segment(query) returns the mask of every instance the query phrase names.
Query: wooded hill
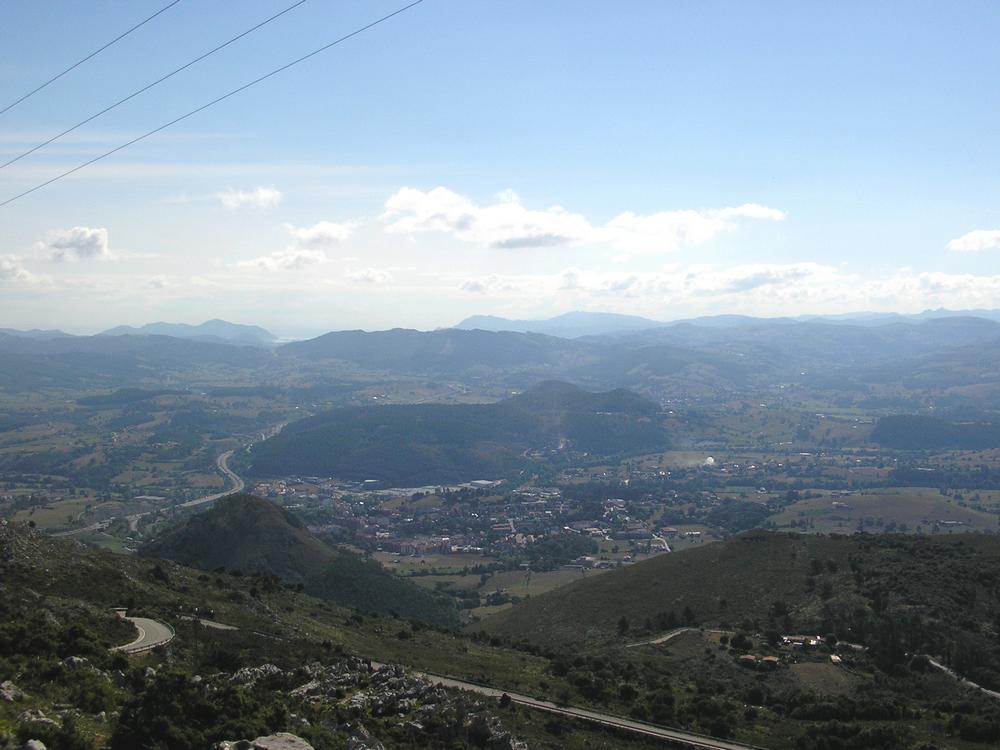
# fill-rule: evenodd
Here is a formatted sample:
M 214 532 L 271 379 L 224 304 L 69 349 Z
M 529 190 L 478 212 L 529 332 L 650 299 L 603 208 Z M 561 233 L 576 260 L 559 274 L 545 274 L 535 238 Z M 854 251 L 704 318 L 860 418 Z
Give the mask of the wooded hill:
M 209 571 L 221 568 L 253 574 L 270 574 L 285 582 L 300 584 L 306 593 L 355 609 L 385 613 L 393 612 L 402 616 L 448 625 L 457 621 L 455 609 L 447 600 L 439 599 L 429 592 L 384 570 L 378 563 L 329 546 L 311 534 L 292 514 L 265 500 L 249 495 L 233 495 L 218 501 L 212 509 L 196 515 L 147 544 L 141 551 L 144 556 L 168 559 Z
M 565 383 L 546 382 L 518 396 L 493 404 L 471 405 L 416 404 L 342 408 L 291 424 L 278 435 L 255 446 L 250 471 L 260 476 L 300 474 L 310 476 L 331 476 L 349 480 L 377 479 L 400 486 L 502 477 L 530 463 L 524 454 L 530 450 L 563 449 L 603 456 L 613 456 L 665 448 L 668 436 L 656 421 L 658 406 L 626 390 L 591 393 Z
M 587 578 L 526 601 L 472 626 L 488 634 L 547 646 L 600 645 L 654 635 L 682 625 L 744 629 L 749 632 L 814 633 L 862 644 L 887 665 L 901 662 L 910 653 L 930 654 L 951 663 L 957 671 L 984 685 L 1000 690 L 1000 538 L 990 535 L 905 536 L 882 535 L 819 536 L 750 531 L 730 540 L 677 554 L 665 554 L 619 570 Z

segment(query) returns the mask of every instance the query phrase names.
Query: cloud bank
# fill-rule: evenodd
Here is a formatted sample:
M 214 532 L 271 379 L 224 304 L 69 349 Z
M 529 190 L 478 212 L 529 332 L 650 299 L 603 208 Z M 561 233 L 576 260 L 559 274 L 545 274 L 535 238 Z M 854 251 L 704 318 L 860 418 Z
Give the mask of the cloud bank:
M 481 206 L 447 188 L 439 187 L 426 191 L 404 186 L 386 201 L 383 217 L 387 232 L 399 234 L 444 233 L 463 241 L 498 249 L 553 247 L 605 242 L 624 252 L 661 253 L 674 251 L 682 246 L 702 244 L 727 231 L 735 229 L 741 220 L 781 221 L 787 217 L 784 211 L 754 203 L 718 209 L 674 210 L 642 215 L 629 211 L 618 215 L 602 226 L 596 226 L 581 214 L 571 212 L 558 205 L 543 209 L 530 209 L 524 206 L 517 194 L 509 190 L 498 194 L 496 203 Z
M 237 190 L 233 190 L 217 193 L 216 197 L 226 209 L 235 210 L 246 208 L 268 209 L 276 207 L 280 204 L 284 197 L 282 192 L 273 187 L 257 187 L 256 189 L 248 192 Z
M 949 250 L 966 253 L 979 252 L 987 250 L 1000 249 L 1000 230 L 974 230 L 948 242 L 947 246 Z

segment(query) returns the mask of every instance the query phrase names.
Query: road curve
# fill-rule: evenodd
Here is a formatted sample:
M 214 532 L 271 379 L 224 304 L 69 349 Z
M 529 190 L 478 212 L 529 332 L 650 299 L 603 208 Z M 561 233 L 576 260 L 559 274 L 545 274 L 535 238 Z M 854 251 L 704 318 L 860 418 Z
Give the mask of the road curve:
M 168 625 L 148 618 L 136 617 L 123 617 L 134 625 L 138 632 L 138 637 L 133 641 L 127 644 L 115 647 L 111 650 L 129 654 L 133 654 L 148 650 L 169 642 L 174 638 L 174 630 Z
M 228 463 L 229 459 L 234 455 L 234 451 L 230 450 L 221 454 L 217 459 L 216 464 L 219 470 L 232 482 L 233 486 L 225 491 L 182 503 L 177 506 L 183 508 L 192 507 L 207 503 L 213 502 L 223 497 L 241 492 L 245 489 L 245 481 L 229 468 Z
M 227 477 L 232 484 L 230 488 L 222 492 L 184 502 L 172 507 L 179 508 L 188 508 L 215 501 L 231 494 L 235 494 L 243 491 L 246 485 L 244 480 L 229 468 L 228 462 L 235 452 L 231 450 L 221 454 L 216 461 L 217 468 Z M 49 534 L 54 537 L 67 537 L 104 529 L 118 517 L 112 517 L 81 528 Z M 128 520 L 130 528 L 134 530 L 139 518 L 161 513 L 172 508 L 161 508 L 125 516 Z
M 652 725 L 622 717 L 602 713 L 586 709 L 561 706 L 550 702 L 511 692 L 430 673 L 412 671 L 412 675 L 423 678 L 445 687 L 464 690 L 499 699 L 504 694 L 508 695 L 512 702 L 536 709 L 644 736 L 665 740 L 688 747 L 710 750 L 764 750 L 756 746 L 694 733 Z M 372 662 L 373 667 L 385 666 L 376 662 Z

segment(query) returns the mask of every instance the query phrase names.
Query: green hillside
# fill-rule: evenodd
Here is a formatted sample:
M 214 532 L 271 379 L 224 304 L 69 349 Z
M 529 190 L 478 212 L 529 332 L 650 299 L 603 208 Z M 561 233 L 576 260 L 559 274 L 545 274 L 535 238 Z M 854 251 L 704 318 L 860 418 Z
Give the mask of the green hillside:
M 206 570 L 224 569 L 273 575 L 284 581 L 301 585 L 306 593 L 363 611 L 388 612 L 441 624 L 452 624 L 456 618 L 452 606 L 432 594 L 387 572 L 376 562 L 330 547 L 312 535 L 292 514 L 265 500 L 249 495 L 233 495 L 218 501 L 212 509 L 192 517 L 145 546 L 142 551 L 143 556 L 168 559 Z
M 956 669 L 984 684 L 1000 690 L 1000 650 L 996 646 L 1000 632 L 1000 538 L 984 535 L 954 535 L 931 537 L 892 535 L 827 536 L 784 534 L 753 531 L 724 542 L 681 553 L 658 556 L 635 565 L 559 588 L 495 615 L 474 626 L 490 635 L 549 646 L 572 644 L 598 646 L 645 634 L 652 635 L 681 625 L 827 634 L 866 646 L 890 664 L 908 653 L 925 653 L 950 658 Z
M 955 422 L 940 418 L 916 415 L 896 415 L 879 418 L 872 435 L 872 440 L 887 447 L 905 450 L 940 450 L 955 449 L 976 450 L 1000 446 L 1000 426 L 987 422 Z
M 428 404 L 340 408 L 287 426 L 280 434 L 255 446 L 250 471 L 263 476 L 298 474 L 356 479 L 379 479 L 402 486 L 501 477 L 525 465 L 527 450 L 560 448 L 600 455 L 618 455 L 666 447 L 667 435 L 656 421 L 657 405 L 625 390 L 594 394 L 564 383 L 546 382 L 516 397 L 494 404 Z

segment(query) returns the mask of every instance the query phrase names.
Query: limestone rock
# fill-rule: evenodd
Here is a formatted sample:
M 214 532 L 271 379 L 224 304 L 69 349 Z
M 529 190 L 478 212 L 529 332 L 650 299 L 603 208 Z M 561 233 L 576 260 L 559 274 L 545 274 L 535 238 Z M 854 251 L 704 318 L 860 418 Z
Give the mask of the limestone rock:
M 314 750 L 312 745 L 296 735 L 284 732 L 280 732 L 273 735 L 257 738 L 251 742 L 246 740 L 232 741 L 226 741 L 216 744 L 214 750 Z
M 0 684 L 0 700 L 7 702 L 15 702 L 23 700 L 26 697 L 23 691 L 18 688 L 13 682 L 7 680 Z
M 351 736 L 348 740 L 347 745 L 347 750 L 385 750 L 384 745 L 368 731 L 364 725 L 359 723 L 353 730 Z

